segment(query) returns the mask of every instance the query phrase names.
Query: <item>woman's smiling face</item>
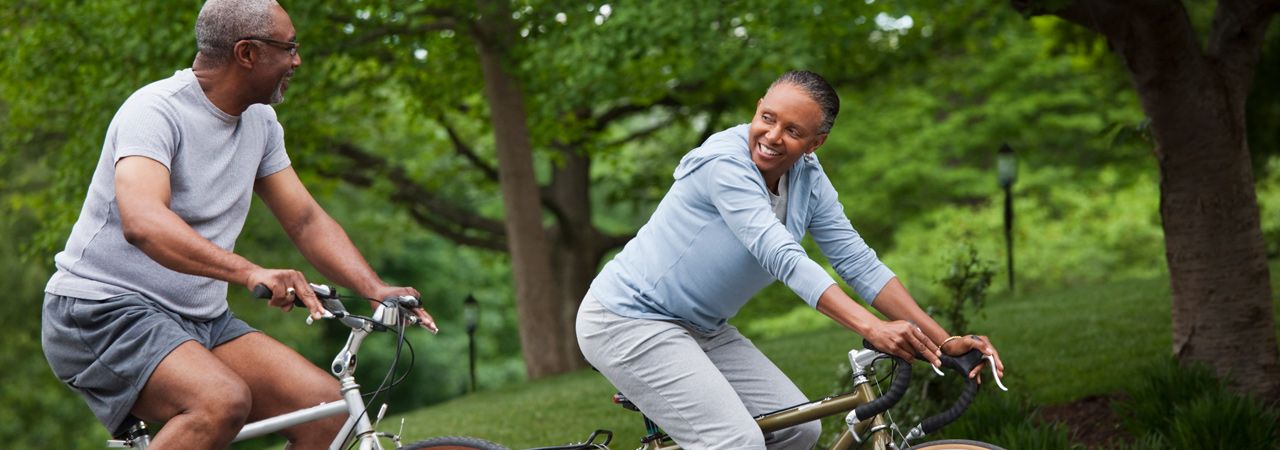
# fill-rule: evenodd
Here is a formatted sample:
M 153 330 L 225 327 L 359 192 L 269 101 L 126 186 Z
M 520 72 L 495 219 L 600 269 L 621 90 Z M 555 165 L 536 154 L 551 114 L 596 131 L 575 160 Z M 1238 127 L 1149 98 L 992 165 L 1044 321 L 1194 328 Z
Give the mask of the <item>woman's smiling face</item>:
M 799 158 L 814 151 L 825 141 L 827 134 L 819 132 L 823 119 L 821 108 L 805 91 L 794 84 L 784 82 L 771 87 L 763 98 L 758 101 L 756 113 L 752 120 L 748 136 L 748 143 L 752 160 L 763 174 L 772 189 L 778 179 L 790 169 Z

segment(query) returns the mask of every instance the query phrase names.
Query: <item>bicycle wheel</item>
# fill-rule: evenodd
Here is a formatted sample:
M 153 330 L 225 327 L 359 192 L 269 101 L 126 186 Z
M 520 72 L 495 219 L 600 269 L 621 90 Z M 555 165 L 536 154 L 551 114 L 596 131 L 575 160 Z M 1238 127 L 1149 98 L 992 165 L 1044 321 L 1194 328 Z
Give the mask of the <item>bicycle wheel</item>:
M 399 447 L 399 450 L 462 450 L 466 449 L 483 450 L 509 450 L 508 448 L 499 444 L 477 438 L 454 436 L 447 437 L 439 437 L 418 441 Z
M 1005 450 L 998 446 L 983 442 L 967 440 L 941 440 L 922 443 L 911 447 L 907 450 Z

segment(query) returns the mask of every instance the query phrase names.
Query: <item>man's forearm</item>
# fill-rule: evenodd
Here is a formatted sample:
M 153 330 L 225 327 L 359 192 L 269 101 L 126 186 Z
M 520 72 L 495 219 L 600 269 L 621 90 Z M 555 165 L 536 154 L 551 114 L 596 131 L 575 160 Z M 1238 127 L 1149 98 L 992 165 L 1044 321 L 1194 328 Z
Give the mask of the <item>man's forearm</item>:
M 356 290 L 365 297 L 371 297 L 377 288 L 384 284 L 376 274 L 339 224 L 326 213 L 318 208 L 305 223 L 291 230 L 286 230 L 299 250 L 308 261 L 327 278 L 336 283 Z
M 245 286 L 250 272 L 260 268 L 243 257 L 220 247 L 200 235 L 172 211 L 166 208 L 147 213 L 144 217 L 130 217 L 124 221 L 126 240 L 162 266 L 178 272 L 211 278 Z

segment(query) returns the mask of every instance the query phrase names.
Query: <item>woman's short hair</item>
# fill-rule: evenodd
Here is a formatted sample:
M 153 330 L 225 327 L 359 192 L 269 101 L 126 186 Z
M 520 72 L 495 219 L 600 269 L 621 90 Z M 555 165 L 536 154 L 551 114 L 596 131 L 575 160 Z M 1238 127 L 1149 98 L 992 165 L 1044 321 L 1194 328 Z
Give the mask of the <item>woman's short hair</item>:
M 776 86 L 784 83 L 794 85 L 807 93 L 819 106 L 824 116 L 818 134 L 825 134 L 830 131 L 838 114 L 840 107 L 839 97 L 833 87 L 821 76 L 813 72 L 805 70 L 792 70 L 781 75 L 770 87 Z
M 206 57 L 216 61 L 220 61 L 228 59 L 236 42 L 247 37 L 268 37 L 273 26 L 270 11 L 271 7 L 278 4 L 276 0 L 208 0 L 201 9 L 197 19 L 195 28 L 198 51 Z

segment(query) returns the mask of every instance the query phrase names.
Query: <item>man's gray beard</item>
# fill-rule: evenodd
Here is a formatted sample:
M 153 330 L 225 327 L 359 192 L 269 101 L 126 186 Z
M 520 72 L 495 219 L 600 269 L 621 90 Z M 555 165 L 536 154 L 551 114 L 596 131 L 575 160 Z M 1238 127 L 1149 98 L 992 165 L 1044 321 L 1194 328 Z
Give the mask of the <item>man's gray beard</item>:
M 275 89 L 272 94 L 270 100 L 270 105 L 278 105 L 284 101 L 284 96 L 282 90 L 283 84 L 283 80 Z

